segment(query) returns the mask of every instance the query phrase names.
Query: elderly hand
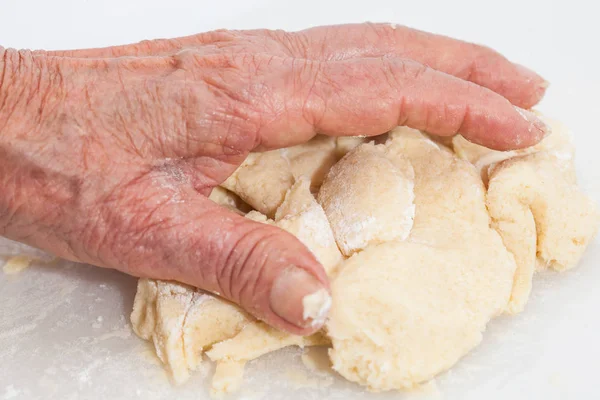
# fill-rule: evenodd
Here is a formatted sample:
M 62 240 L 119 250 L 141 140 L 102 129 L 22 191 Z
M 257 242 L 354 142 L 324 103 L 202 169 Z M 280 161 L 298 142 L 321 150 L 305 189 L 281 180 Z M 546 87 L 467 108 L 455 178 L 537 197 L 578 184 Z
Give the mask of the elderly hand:
M 548 84 L 532 71 L 510 62 L 491 49 L 390 24 L 363 24 L 316 28 L 294 33 L 279 31 L 217 31 L 171 40 L 159 40 L 103 49 L 51 52 L 0 50 L 0 235 L 38 247 L 67 259 L 113 268 L 138 276 L 180 281 L 222 295 L 273 326 L 298 334 L 308 334 L 319 328 L 303 317 L 302 298 L 328 286 L 326 274 L 313 255 L 291 235 L 274 227 L 250 221 L 214 204 L 206 197 L 237 168 L 250 151 L 296 145 L 320 133 L 330 135 L 378 135 L 400 124 L 446 136 L 461 133 L 470 140 L 499 150 L 532 146 L 545 135 L 547 127 L 532 114 L 523 110 L 539 102 Z

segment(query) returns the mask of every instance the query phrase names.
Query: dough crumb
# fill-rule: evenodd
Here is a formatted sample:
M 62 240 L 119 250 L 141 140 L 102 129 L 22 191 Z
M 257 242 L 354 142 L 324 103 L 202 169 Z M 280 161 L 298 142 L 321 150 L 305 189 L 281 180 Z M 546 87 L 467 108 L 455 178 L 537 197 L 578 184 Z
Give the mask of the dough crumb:
M 29 256 L 16 256 L 9 259 L 6 263 L 3 268 L 3 272 L 8 275 L 15 275 L 23 271 L 29 267 L 35 259 Z
M 211 389 L 211 397 L 215 398 L 219 398 L 226 394 L 234 392 L 238 390 L 243 380 L 245 361 L 229 360 L 222 360 L 217 363 L 215 373 L 212 380 Z

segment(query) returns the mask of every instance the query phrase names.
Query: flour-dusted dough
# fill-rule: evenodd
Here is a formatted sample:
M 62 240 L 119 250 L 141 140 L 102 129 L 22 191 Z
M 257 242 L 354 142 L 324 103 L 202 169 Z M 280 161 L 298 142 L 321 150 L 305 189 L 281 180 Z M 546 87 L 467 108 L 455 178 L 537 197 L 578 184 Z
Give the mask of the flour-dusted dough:
M 233 304 L 207 293 L 179 283 L 140 279 L 131 319 L 135 331 L 140 337 L 153 342 L 158 356 L 170 371 L 175 383 L 181 383 L 189 379 L 189 371 L 197 369 L 201 361 L 203 351 L 214 344 L 216 349 L 223 347 L 215 344 L 232 337 L 232 344 L 248 342 L 254 336 L 254 353 L 246 352 L 244 358 L 241 353 L 237 361 L 253 359 L 252 354 L 261 354 L 292 345 L 305 346 L 317 342 L 315 338 L 303 338 L 276 331 L 259 322 L 253 323 L 254 319 Z M 270 220 L 264 215 L 256 211 L 249 212 L 246 217 L 259 222 L 272 224 L 290 232 L 301 240 L 322 264 L 331 275 L 343 258 L 336 244 L 325 213 L 310 191 L 310 181 L 302 176 L 286 193 L 283 202 L 277 211 L 275 220 Z M 213 350 L 213 359 L 218 361 L 218 371 L 213 380 L 213 389 L 216 393 L 236 389 L 236 379 L 227 379 L 227 371 L 235 371 L 242 376 L 244 364 L 234 363 L 231 357 L 218 358 Z
M 484 189 L 480 179 L 471 166 L 436 146 L 419 132 L 403 128 L 391 132 L 388 147 L 410 160 L 414 168 L 416 213 L 413 230 L 406 242 L 396 240 L 368 248 L 344 262 L 332 287 L 333 305 L 327 327 L 333 346 L 330 355 L 335 369 L 346 378 L 377 390 L 408 388 L 427 380 L 449 367 L 480 342 L 486 323 L 504 310 L 509 298 L 516 266 L 513 257 L 504 247 L 498 234 L 489 227 L 489 217 L 486 210 Z
M 308 142 L 282 150 L 282 154 L 289 162 L 292 174 L 296 180 L 303 177 L 309 180 L 312 191 L 317 191 L 321 185 L 325 176 L 331 167 L 337 162 L 336 143 L 335 138 L 319 135 Z
M 183 383 L 189 378 L 190 370 L 195 370 L 200 365 L 203 350 L 215 343 L 232 337 L 253 319 L 235 305 L 189 286 L 174 282 L 139 279 L 131 320 L 134 331 L 141 338 L 152 341 L 158 357 L 169 370 L 173 380 L 177 384 Z
M 248 325 L 237 335 L 233 338 L 223 341 L 213 346 L 211 350 L 206 353 L 211 360 L 221 362 L 227 360 L 244 361 L 248 361 L 259 357 L 270 352 L 293 345 L 302 347 L 307 346 L 319 346 L 329 344 L 329 340 L 321 333 L 317 333 L 313 335 L 305 337 L 288 334 L 271 327 L 262 322 L 256 322 Z
M 536 145 L 526 149 L 502 152 L 493 150 L 471 143 L 459 136 L 453 139 L 454 150 L 459 157 L 470 162 L 482 173 L 482 178 L 489 184 L 487 204 L 494 226 L 501 235 L 505 245 L 514 255 L 518 265 L 508 309 L 513 314 L 523 310 L 528 299 L 536 266 L 549 266 L 562 271 L 576 265 L 599 224 L 595 205 L 577 188 L 575 174 L 573 136 L 569 129 L 561 123 L 546 117 L 542 117 L 551 127 L 551 134 Z
M 216 186 L 212 191 L 209 197 L 210 200 L 235 212 L 242 215 L 252 210 L 253 209 L 238 196 L 234 193 L 222 187 Z
M 255 209 L 268 216 L 273 216 L 277 208 L 283 201 L 287 191 L 295 181 L 288 161 L 283 155 L 281 149 L 260 153 L 251 153 L 240 166 L 222 185 L 226 189 L 230 190 Z
M 558 167 L 555 155 L 551 152 L 542 151 L 502 162 L 491 170 L 487 200 L 487 205 L 495 227 L 502 236 L 505 245 L 514 255 L 518 266 L 508 311 L 515 313 L 522 311 L 528 299 L 536 264 L 549 267 L 560 271 L 572 268 L 578 263 L 584 251 L 597 229 L 600 218 L 595 204 L 579 190 L 573 179 L 570 169 L 565 170 Z
M 282 205 L 277 210 L 275 220 L 270 220 L 265 216 L 255 211 L 246 215 L 246 217 L 259 222 L 275 225 L 295 235 L 315 256 L 323 266 L 329 276 L 334 276 L 336 269 L 343 259 L 341 254 L 335 242 L 334 236 L 324 211 L 310 192 L 310 182 L 307 177 L 302 177 L 289 190 Z M 289 346 L 305 346 L 322 345 L 329 342 L 320 333 L 306 338 L 285 333 L 272 328 L 261 322 L 257 321 L 248 325 L 233 338 L 217 344 L 207 354 L 212 360 L 217 362 L 218 373 L 213 377 L 212 386 L 213 393 L 226 393 L 237 388 L 237 380 L 225 378 L 224 372 L 234 369 L 240 377 L 243 373 L 245 363 L 264 354 Z
M 268 223 L 279 227 L 296 236 L 315 256 L 323 266 L 328 275 L 332 275 L 343 258 L 336 244 L 331 227 L 323 209 L 310 192 L 310 180 L 302 178 L 289 189 L 284 201 L 278 209 L 274 220 L 270 220 L 265 216 L 257 212 L 251 212 L 245 216 L 259 222 Z
M 362 136 L 351 136 L 349 137 L 340 137 L 336 138 L 336 154 L 338 159 L 340 159 L 352 150 L 364 143 L 368 142 L 369 138 Z
M 307 143 L 288 148 L 259 153 L 251 153 L 235 172 L 222 184 L 223 187 L 235 193 L 243 200 L 258 211 L 272 218 L 284 199 L 286 193 L 296 181 L 303 177 L 308 180 L 312 189 L 317 190 L 321 184 L 324 176 L 332 165 L 337 161 L 335 139 L 318 135 Z
M 573 148 L 567 128 L 549 119 L 554 133 L 532 148 L 513 152 L 495 152 L 456 137 L 450 141 L 402 127 L 374 139 L 359 137 L 334 139 L 318 136 L 302 146 L 251 155 L 225 184 L 210 195 L 212 200 L 242 214 L 249 210 L 246 202 L 257 210 L 246 213 L 248 219 L 280 227 L 299 238 L 324 266 L 332 283 L 333 306 L 325 330 L 306 339 L 280 332 L 247 315 L 236 306 L 207 293 L 173 282 L 140 280 L 132 317 L 136 334 L 153 342 L 159 357 L 171 371 L 176 382 L 182 382 L 199 366 L 204 350 L 217 365 L 211 388 L 216 395 L 238 389 L 248 360 L 287 346 L 329 345 L 332 365 L 345 378 L 377 390 L 402 389 L 424 382 L 448 368 L 479 343 L 488 320 L 503 312 L 520 312 L 527 300 L 536 265 L 561 270 L 575 266 L 598 226 L 599 216 L 594 204 L 577 190 L 573 161 Z
M 414 218 L 413 189 L 414 173 L 411 164 L 399 154 L 390 154 L 394 151 L 389 147 L 368 143 L 358 146 L 347 154 L 331 169 L 322 186 L 318 196 L 318 201 L 323 207 L 331 225 L 337 243 L 343 254 L 348 256 L 371 245 L 395 239 L 405 239 L 410 232 Z

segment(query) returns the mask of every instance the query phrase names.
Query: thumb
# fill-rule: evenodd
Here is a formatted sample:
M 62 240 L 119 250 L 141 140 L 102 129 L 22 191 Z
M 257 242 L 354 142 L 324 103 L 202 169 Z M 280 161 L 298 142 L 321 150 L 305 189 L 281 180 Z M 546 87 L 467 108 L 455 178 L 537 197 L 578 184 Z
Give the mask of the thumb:
M 118 251 L 114 260 L 130 260 L 126 265 L 120 265 L 124 271 L 137 276 L 179 281 L 212 292 L 237 304 L 258 318 L 277 328 L 296 334 L 305 335 L 313 333 L 322 326 L 331 303 L 328 280 L 324 269 L 309 250 L 294 236 L 276 227 L 244 218 L 212 202 L 193 190 L 180 193 L 177 201 L 164 203 L 144 215 L 133 213 L 134 217 L 129 220 L 124 234 L 128 243 L 136 243 L 134 247 L 120 249 L 127 254 L 119 256 Z M 141 233 L 132 238 L 132 231 Z

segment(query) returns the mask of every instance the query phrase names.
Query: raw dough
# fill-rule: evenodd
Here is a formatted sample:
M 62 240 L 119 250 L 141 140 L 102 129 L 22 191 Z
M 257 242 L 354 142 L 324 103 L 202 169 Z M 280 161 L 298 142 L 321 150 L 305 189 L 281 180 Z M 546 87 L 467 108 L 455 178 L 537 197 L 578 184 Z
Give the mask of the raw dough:
M 376 139 L 357 137 L 335 139 L 319 136 L 305 144 L 281 150 L 252 154 L 210 198 L 259 222 L 275 225 L 297 236 L 323 265 L 332 282 L 333 306 L 325 330 L 306 339 L 277 331 L 216 296 L 178 283 L 140 280 L 131 321 L 138 336 L 153 342 L 158 355 L 179 384 L 200 364 L 204 350 L 217 365 L 211 388 L 215 394 L 235 391 L 240 385 L 246 361 L 286 346 L 328 345 L 332 367 L 345 377 L 377 391 L 412 387 L 447 369 L 480 342 L 488 320 L 503 312 L 513 313 L 522 310 L 527 300 L 536 264 L 563 271 L 576 265 L 596 230 L 600 218 L 594 204 L 577 190 L 573 162 L 573 148 L 567 128 L 550 120 L 554 133 L 532 148 L 513 152 L 496 152 L 471 143 L 459 136 L 451 140 L 433 137 L 408 128 L 398 128 Z
M 283 201 L 286 193 L 296 181 L 303 177 L 307 178 L 312 189 L 316 191 L 320 186 L 325 175 L 331 166 L 337 161 L 336 144 L 333 138 L 317 136 L 309 142 L 289 148 L 259 153 L 251 153 L 238 169 L 222 184 L 223 187 L 237 194 L 240 198 L 263 214 L 273 217 L 277 209 Z
M 341 159 L 330 171 L 319 193 L 318 200 L 325 210 L 338 245 L 344 255 L 348 256 L 371 245 L 395 239 L 404 240 L 408 235 L 412 227 L 415 210 L 413 202 L 414 173 L 411 164 L 399 154 L 394 154 L 393 148 L 367 143 L 357 147 Z
M 349 137 L 340 137 L 336 138 L 336 154 L 338 159 L 340 159 L 353 149 L 359 146 L 364 143 L 368 142 L 368 138 L 364 136 L 353 136 Z
M 269 216 L 273 216 L 278 206 L 282 203 L 287 191 L 294 182 L 294 180 L 289 163 L 282 153 L 282 150 L 275 150 L 262 153 L 251 153 L 235 172 L 222 184 L 223 187 L 235 193 L 243 200 L 255 209 L 264 214 Z
M 141 338 L 152 341 L 158 357 L 169 370 L 174 383 L 179 384 L 185 382 L 189 377 L 189 371 L 197 369 L 201 362 L 203 350 L 215 343 L 234 336 L 247 324 L 254 319 L 234 305 L 200 290 L 179 283 L 146 279 L 139 279 L 131 320 L 134 331 Z
M 556 157 L 551 153 L 539 152 L 503 162 L 491 170 L 487 201 L 488 208 L 493 221 L 493 225 L 502 236 L 506 248 L 514 254 L 518 266 L 508 310 L 514 313 L 522 311 L 528 299 L 532 284 L 532 279 L 536 264 L 549 267 L 561 271 L 572 268 L 577 264 L 598 226 L 600 217 L 592 201 L 580 192 L 574 181 L 570 170 L 564 170 L 557 167 Z
M 283 155 L 289 162 L 292 174 L 297 181 L 302 177 L 307 178 L 313 191 L 317 191 L 321 185 L 325 176 L 331 167 L 337 162 L 338 158 L 336 152 L 336 143 L 335 138 L 318 135 L 309 142 L 282 150 Z
M 569 178 L 575 181 L 575 172 L 573 160 L 575 153 L 573 142 L 573 134 L 566 126 L 558 121 L 539 115 L 551 128 L 551 134 L 536 145 L 528 148 L 517 150 L 504 152 L 492 150 L 468 141 L 460 135 L 455 136 L 452 141 L 453 148 L 457 156 L 472 163 L 481 173 L 485 183 L 488 179 L 488 171 L 490 167 L 502 161 L 516 157 L 539 152 L 545 152 L 554 157 L 555 166 L 559 168 L 568 174 Z
M 234 193 L 222 187 L 216 186 L 212 191 L 209 197 L 210 200 L 235 212 L 242 215 L 252 210 L 253 209 L 238 196 Z
M 323 339 L 302 338 L 275 331 L 260 322 L 251 323 L 254 319 L 233 304 L 205 292 L 180 283 L 140 279 L 131 317 L 134 330 L 138 336 L 153 342 L 158 356 L 169 370 L 176 385 L 189 379 L 189 372 L 197 369 L 202 360 L 203 351 L 218 342 L 232 338 L 232 343 L 244 342 L 255 336 L 254 349 L 256 356 L 290 345 L 311 345 L 315 343 L 323 344 Z M 255 210 L 247 214 L 247 218 L 260 222 L 273 224 L 297 236 L 312 252 L 331 275 L 342 258 L 323 210 L 310 191 L 310 180 L 301 177 L 288 191 L 282 205 L 278 208 L 274 222 Z M 236 387 L 235 380 L 228 380 L 222 373 L 234 370 L 241 376 L 244 365 L 233 365 L 231 357 L 218 357 L 213 350 L 213 359 L 227 364 L 219 367 L 213 382 L 213 389 L 215 393 Z M 244 357 L 241 353 L 237 361 L 253 359 L 251 353 L 247 353 Z
M 510 295 L 515 267 L 514 258 L 504 247 L 498 234 L 490 228 L 483 185 L 472 166 L 431 144 L 428 139 L 416 131 L 404 128 L 391 132 L 388 146 L 407 157 L 414 167 L 416 216 L 412 233 L 406 242 L 397 240 L 368 248 L 345 262 L 332 287 L 333 305 L 327 327 L 333 346 L 330 354 L 334 368 L 347 379 L 358 382 L 374 390 L 408 388 L 432 378 L 449 367 L 480 342 L 486 323 L 504 310 Z

